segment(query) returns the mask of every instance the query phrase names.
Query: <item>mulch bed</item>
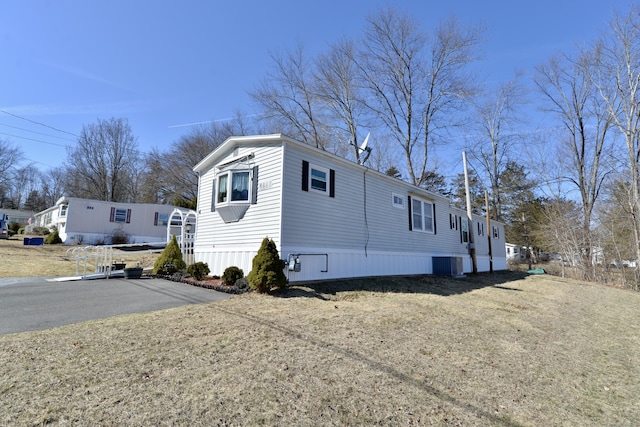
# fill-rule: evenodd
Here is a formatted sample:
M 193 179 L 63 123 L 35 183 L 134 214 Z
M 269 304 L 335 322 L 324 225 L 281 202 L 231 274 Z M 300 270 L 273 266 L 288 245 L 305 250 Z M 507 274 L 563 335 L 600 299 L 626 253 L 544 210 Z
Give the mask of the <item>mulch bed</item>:
M 218 276 L 207 277 L 206 279 L 199 281 L 191 277 L 184 277 L 178 273 L 173 275 L 155 275 L 154 277 L 183 283 L 204 288 L 232 294 L 240 294 L 248 292 L 250 289 L 242 289 L 237 287 L 224 284 L 222 280 Z

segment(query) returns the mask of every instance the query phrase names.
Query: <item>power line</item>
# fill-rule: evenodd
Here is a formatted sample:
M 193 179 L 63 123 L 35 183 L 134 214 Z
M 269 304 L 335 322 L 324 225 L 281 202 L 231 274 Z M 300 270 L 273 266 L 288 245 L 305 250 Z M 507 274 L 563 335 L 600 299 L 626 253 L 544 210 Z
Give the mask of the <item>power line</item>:
M 0 135 L 10 136 L 11 137 L 18 138 L 35 142 L 43 143 L 45 144 L 57 146 L 67 148 L 71 146 L 67 145 L 59 144 L 41 140 L 26 137 L 0 132 Z
M 74 140 L 60 136 L 52 135 L 32 130 L 15 126 L 0 123 L 0 126 L 4 126 L 10 128 L 24 131 L 34 133 L 36 134 L 54 138 L 61 139 L 66 141 L 75 142 L 75 140 Z
M 0 112 L 4 113 L 11 116 L 27 121 L 35 124 L 49 128 L 53 130 L 67 134 L 68 134 L 75 137 L 79 137 L 79 136 L 73 133 L 59 129 L 49 125 L 20 116 L 9 112 L 5 110 L 0 110 Z

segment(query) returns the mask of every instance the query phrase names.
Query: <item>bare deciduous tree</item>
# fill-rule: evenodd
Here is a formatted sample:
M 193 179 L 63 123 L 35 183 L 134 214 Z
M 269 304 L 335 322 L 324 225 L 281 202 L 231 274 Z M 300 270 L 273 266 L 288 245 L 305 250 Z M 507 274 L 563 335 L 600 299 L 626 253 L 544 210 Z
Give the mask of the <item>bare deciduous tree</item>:
M 630 176 L 630 184 L 631 216 L 634 222 L 633 235 L 636 251 L 636 259 L 640 260 L 640 166 L 638 162 L 640 155 L 640 6 L 632 6 L 626 16 L 615 15 L 610 25 L 609 30 L 595 46 L 595 63 L 597 72 L 593 75 L 595 83 L 613 121 L 615 127 L 624 139 L 627 152 L 627 165 Z
M 152 156 L 160 159 L 159 163 L 151 162 L 147 179 L 148 187 L 145 191 L 149 194 L 156 194 L 163 203 L 182 204 L 195 201 L 197 196 L 198 177 L 191 169 L 229 137 L 235 135 L 240 135 L 242 131 L 236 127 L 238 123 L 233 122 L 220 123 L 214 122 L 209 125 L 196 127 L 188 134 L 181 137 L 172 145 L 166 154 L 156 154 Z
M 472 155 L 482 164 L 482 171 L 490 183 L 490 194 L 492 210 L 492 218 L 501 221 L 503 216 L 502 199 L 502 188 L 500 179 L 509 161 L 514 161 L 512 152 L 516 150 L 516 145 L 521 136 L 517 131 L 517 125 L 521 120 L 519 108 L 526 102 L 524 90 L 520 83 L 521 74 L 517 74 L 512 80 L 494 90 L 490 91 L 488 95 L 484 97 L 483 101 L 475 106 L 475 121 L 481 137 L 472 148 Z
M 356 60 L 356 51 L 355 44 L 351 41 L 343 40 L 333 45 L 327 54 L 320 55 L 316 62 L 315 86 L 314 91 L 322 104 L 328 111 L 331 117 L 326 126 L 335 130 L 334 134 L 338 140 L 335 145 L 336 152 L 345 151 L 352 151 L 354 159 L 358 164 L 362 163 L 358 128 L 365 119 L 365 110 L 363 102 L 362 88 L 358 81 L 358 68 Z
M 8 205 L 13 203 L 9 195 L 11 193 L 16 172 L 22 153 L 22 152 L 19 148 L 14 146 L 8 140 L 2 140 L 0 143 L 1 148 L 0 153 L 0 207 L 14 207 Z
M 537 73 L 534 80 L 545 101 L 543 109 L 548 112 L 558 120 L 561 126 L 558 132 L 557 161 L 561 167 L 562 175 L 555 178 L 570 183 L 579 191 L 582 210 L 582 234 L 585 239 L 581 252 L 583 268 L 591 272 L 592 262 L 592 251 L 595 243 L 591 232 L 593 211 L 608 171 L 603 166 L 602 157 L 606 149 L 611 123 L 611 115 L 594 87 L 592 77 L 594 70 L 592 53 L 584 50 L 575 60 L 565 56 L 555 56 L 547 64 L 537 67 Z
M 119 202 L 130 201 L 129 182 L 134 170 L 138 165 L 139 156 L 137 149 L 137 142 L 126 119 L 118 119 L 112 118 L 108 120 L 99 120 L 95 123 L 83 127 L 76 147 L 69 150 L 68 190 L 72 196 Z
M 443 22 L 430 38 L 409 15 L 400 15 L 389 8 L 369 17 L 359 61 L 362 78 L 368 92 L 367 105 L 384 125 L 403 152 L 409 181 L 416 185 L 421 185 L 426 172 L 429 153 L 441 130 L 452 124 L 452 119 L 463 105 L 464 101 L 473 91 L 472 81 L 465 72 L 465 67 L 475 59 L 474 51 L 480 40 L 481 30 L 475 27 L 462 28 L 454 18 Z
M 66 170 L 63 166 L 50 169 L 42 175 L 41 193 L 43 193 L 44 201 L 47 207 L 53 206 L 57 200 L 65 194 L 65 182 Z
M 323 127 L 323 122 L 320 118 L 321 110 L 318 98 L 314 92 L 313 83 L 313 70 L 312 63 L 305 57 L 303 47 L 299 45 L 295 50 L 287 52 L 283 55 L 272 54 L 274 70 L 263 79 L 258 88 L 249 93 L 260 109 L 263 119 L 270 122 L 270 126 L 280 132 L 285 133 L 306 143 L 323 149 L 327 148 L 330 141 L 326 138 L 326 131 Z

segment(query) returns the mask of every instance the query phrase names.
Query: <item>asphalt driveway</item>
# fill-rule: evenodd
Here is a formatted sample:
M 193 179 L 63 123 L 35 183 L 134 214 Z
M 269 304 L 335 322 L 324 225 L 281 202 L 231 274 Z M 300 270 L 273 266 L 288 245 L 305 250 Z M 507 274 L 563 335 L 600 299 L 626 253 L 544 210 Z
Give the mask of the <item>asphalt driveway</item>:
M 207 303 L 228 298 L 232 295 L 181 283 L 152 278 L 130 279 L 107 279 L 81 280 L 62 282 L 50 282 L 43 278 L 8 278 L 0 279 L 0 334 L 5 334 L 46 329 L 89 320 L 108 318 L 118 315 L 154 311 L 191 304 Z

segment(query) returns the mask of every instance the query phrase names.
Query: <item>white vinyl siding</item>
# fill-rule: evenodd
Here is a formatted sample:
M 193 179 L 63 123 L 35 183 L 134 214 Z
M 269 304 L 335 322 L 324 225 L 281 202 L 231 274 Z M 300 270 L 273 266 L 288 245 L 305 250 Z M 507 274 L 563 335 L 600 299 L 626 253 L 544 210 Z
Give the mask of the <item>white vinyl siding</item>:
M 466 271 L 470 271 L 471 263 L 467 246 L 461 242 L 461 225 L 451 219 L 463 217 L 464 211 L 451 206 L 448 199 L 339 158 L 331 154 L 277 135 L 264 136 L 232 138 L 202 161 L 197 169 L 200 175 L 198 199 L 198 232 L 195 246 L 196 260 L 209 263 L 213 274 L 220 274 L 230 265 L 240 265 L 248 274 L 252 258 L 264 237 L 274 238 L 283 260 L 290 254 L 302 254 L 302 271 L 289 277 L 293 280 L 314 280 L 324 278 L 358 276 L 374 274 L 417 274 L 430 272 L 432 256 L 462 256 Z M 216 169 L 215 165 L 222 165 L 243 156 L 251 157 L 247 167 L 260 168 L 257 184 L 257 202 L 250 205 L 243 218 L 236 222 L 224 223 L 216 209 L 217 176 L 226 171 Z M 413 202 L 420 205 L 418 216 L 423 232 L 412 229 Z M 487 251 L 482 249 L 480 264 L 489 264 Z M 486 243 L 479 242 L 477 249 L 486 248 Z M 494 267 L 498 261 L 494 253 Z M 328 193 L 330 197 L 318 197 Z M 231 196 L 227 190 L 228 201 Z
M 434 210 L 439 217 L 429 221 L 432 233 L 414 233 L 409 230 L 407 210 L 398 208 L 393 202 L 389 203 L 390 194 L 400 196 L 406 203 L 408 184 L 394 179 L 384 179 L 356 166 L 339 164 L 325 160 L 322 156 L 288 144 L 285 151 L 283 189 L 283 245 L 302 247 L 318 247 L 356 250 L 363 253 L 367 251 L 426 252 L 430 251 L 452 253 L 461 252 L 458 232 L 443 227 L 445 232 L 436 235 L 432 224 L 439 222 L 446 225 L 449 218 L 448 201 L 436 199 L 431 203 L 441 204 Z M 335 168 L 335 198 L 319 198 L 302 190 L 300 185 L 301 165 L 303 161 L 328 169 Z M 428 215 L 433 218 L 433 206 Z
M 236 222 L 225 223 L 217 210 L 220 204 L 211 202 L 220 200 L 218 177 L 232 172 L 249 173 L 246 169 L 238 167 L 232 171 L 218 171 L 214 166 L 201 173 L 198 194 L 198 236 L 195 246 L 198 252 L 218 251 L 228 248 L 247 248 L 257 251 L 264 237 L 273 238 L 278 244 L 280 236 L 281 167 L 280 169 L 282 146 L 274 143 L 248 149 L 241 147 L 235 152 L 231 151 L 219 159 L 215 164 L 223 164 L 230 159 L 251 154 L 255 155 L 246 166 L 252 171 L 258 170 L 256 186 L 251 181 L 253 172 L 250 173 L 249 192 L 256 188 L 256 194 L 247 195 L 248 200 L 238 200 L 237 203 L 252 203 L 242 218 Z M 233 187 L 229 181 L 225 181 L 228 189 L 226 199 L 228 204 L 233 204 Z
M 156 225 L 156 215 L 163 215 L 167 217 L 174 207 L 169 205 L 122 203 L 67 197 L 62 203 L 67 206 L 64 217 L 60 215 L 60 207 L 51 208 L 46 212 L 55 214 L 50 217 L 51 225 L 56 225 L 65 244 L 72 244 L 76 243 L 91 244 L 98 242 L 108 242 L 115 229 L 121 230 L 128 234 L 130 243 L 157 242 L 166 242 L 166 228 Z

